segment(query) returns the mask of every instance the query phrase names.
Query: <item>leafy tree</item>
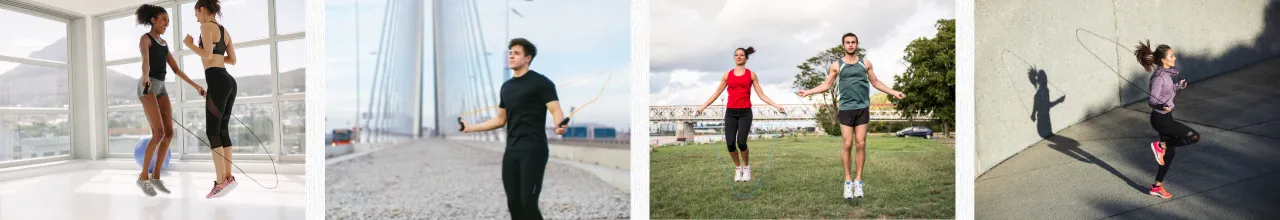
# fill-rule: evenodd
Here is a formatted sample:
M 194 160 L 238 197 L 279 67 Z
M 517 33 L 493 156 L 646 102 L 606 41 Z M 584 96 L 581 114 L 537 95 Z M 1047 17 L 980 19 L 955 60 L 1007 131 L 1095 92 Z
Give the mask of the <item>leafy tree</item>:
M 939 19 L 935 25 L 938 31 L 934 38 L 921 38 L 914 40 L 906 47 L 903 59 L 910 64 L 905 73 L 895 77 L 894 89 L 909 94 L 905 99 L 897 100 L 891 100 L 902 114 L 909 116 L 922 115 L 931 115 L 933 120 L 939 120 L 944 126 L 943 132 L 946 133 L 948 127 L 954 127 L 955 115 L 955 19 Z

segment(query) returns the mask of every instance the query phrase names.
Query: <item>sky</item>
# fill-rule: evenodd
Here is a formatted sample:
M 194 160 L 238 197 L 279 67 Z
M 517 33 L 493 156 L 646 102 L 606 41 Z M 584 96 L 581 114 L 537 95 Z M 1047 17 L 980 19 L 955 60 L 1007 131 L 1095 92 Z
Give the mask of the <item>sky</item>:
M 859 36 L 860 47 L 866 50 L 867 60 L 872 61 L 878 79 L 890 87 L 894 84 L 893 76 L 903 73 L 908 65 L 903 59 L 905 46 L 913 40 L 923 37 L 932 38 L 936 32 L 934 25 L 938 19 L 954 19 L 954 1 L 945 0 L 873 1 L 767 1 L 760 0 L 710 1 L 654 0 L 651 4 L 650 83 L 649 92 L 651 105 L 701 105 L 712 95 L 722 76 L 734 67 L 732 54 L 736 48 L 755 47 L 756 51 L 745 66 L 756 73 L 765 94 L 778 104 L 804 104 L 794 93 L 797 89 L 792 86 L 794 75 L 799 73 L 798 65 L 822 51 L 839 45 L 841 36 L 851 31 Z M 752 95 L 752 104 L 763 105 L 758 95 Z M 724 100 L 728 96 L 722 94 L 718 100 Z M 872 94 L 880 93 L 872 88 Z
M 14 30 L 22 30 L 22 34 L 6 34 L 0 35 L 0 55 L 12 56 L 28 58 L 29 54 L 44 48 L 62 38 L 65 38 L 67 34 L 67 24 L 62 22 L 16 12 L 5 9 L 0 9 L 0 19 L 5 20 L 3 25 L 5 29 Z M 0 62 L 0 73 L 4 73 L 18 66 L 18 63 L 6 62 Z M 57 62 L 66 62 L 64 59 Z
M 596 98 L 598 93 L 600 99 L 575 116 L 574 122 L 591 122 L 629 129 L 629 90 L 630 34 L 629 19 L 630 3 L 626 1 L 606 1 L 574 0 L 567 1 L 477 1 L 478 12 L 474 14 L 457 5 L 446 5 L 453 15 L 464 14 L 479 20 L 485 52 L 491 53 L 484 58 L 489 62 L 484 67 L 493 79 L 492 84 L 496 91 L 505 80 L 506 44 L 510 38 L 522 37 L 531 40 L 540 51 L 530 68 L 556 81 L 562 107 L 566 110 Z M 349 53 L 335 53 L 331 51 L 356 51 L 355 45 L 360 45 L 360 54 L 371 53 L 381 35 L 382 16 L 385 10 L 386 0 L 359 1 L 358 7 L 352 0 L 327 0 L 327 49 L 327 82 L 327 128 L 350 127 L 350 122 L 354 120 L 356 108 L 349 104 L 355 102 L 355 84 L 332 83 L 356 80 L 354 76 L 344 76 L 333 73 L 362 71 L 371 73 L 370 56 L 361 56 L 360 66 L 356 67 L 356 55 Z M 435 114 L 433 106 L 434 87 L 426 87 L 423 96 L 423 126 L 432 127 L 436 118 L 456 117 L 458 113 L 475 110 L 447 101 L 442 108 L 443 116 Z M 427 44 L 422 61 L 426 70 L 422 85 L 429 86 L 434 85 L 434 48 Z M 457 91 L 472 89 L 461 85 L 446 83 L 444 90 Z M 422 30 L 432 30 L 433 17 L 428 13 Z M 612 80 L 604 87 L 606 77 L 600 73 L 613 71 Z M 459 42 L 464 36 L 445 36 L 445 41 Z M 429 33 L 424 35 L 424 43 L 436 40 Z M 460 73 L 441 72 L 446 77 L 458 77 Z M 424 4 L 423 11 L 430 13 L 432 5 Z

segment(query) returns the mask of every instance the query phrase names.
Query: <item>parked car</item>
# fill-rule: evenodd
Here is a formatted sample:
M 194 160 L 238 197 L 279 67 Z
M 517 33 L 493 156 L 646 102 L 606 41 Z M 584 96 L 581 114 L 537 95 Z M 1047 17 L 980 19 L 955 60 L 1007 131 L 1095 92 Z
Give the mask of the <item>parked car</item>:
M 933 131 L 927 127 L 921 126 L 917 126 L 913 127 L 909 127 L 895 133 L 896 136 L 901 137 L 908 137 L 912 136 L 925 138 L 927 139 L 931 139 L 933 135 Z

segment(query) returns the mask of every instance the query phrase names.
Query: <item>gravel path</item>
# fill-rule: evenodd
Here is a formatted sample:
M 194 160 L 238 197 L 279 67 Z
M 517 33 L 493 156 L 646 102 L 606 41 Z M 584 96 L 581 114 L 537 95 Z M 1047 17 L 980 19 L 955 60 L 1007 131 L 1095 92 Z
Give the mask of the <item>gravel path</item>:
M 510 219 L 500 174 L 501 153 L 465 146 L 461 144 L 440 140 L 423 140 L 415 143 L 383 150 L 326 167 L 326 211 L 328 219 Z M 629 194 L 612 187 L 588 173 L 553 161 L 548 164 L 544 180 L 545 187 L 540 198 L 539 206 L 546 219 L 629 219 Z

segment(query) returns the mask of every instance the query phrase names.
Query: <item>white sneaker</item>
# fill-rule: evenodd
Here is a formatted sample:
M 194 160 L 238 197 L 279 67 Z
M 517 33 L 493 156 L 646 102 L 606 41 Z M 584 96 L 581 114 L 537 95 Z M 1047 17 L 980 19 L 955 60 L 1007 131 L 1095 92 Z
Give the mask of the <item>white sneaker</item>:
M 853 191 L 852 193 L 853 187 L 853 183 L 849 181 L 846 181 L 844 185 L 843 197 L 846 199 L 852 199 L 853 197 Z
M 734 180 L 735 182 L 739 182 L 742 181 L 742 170 L 743 168 L 739 166 L 740 167 L 736 167 L 734 173 L 735 173 Z
M 853 196 L 859 198 L 863 197 L 864 193 L 864 189 L 863 191 L 864 186 L 862 181 L 856 181 L 854 185 L 854 191 Z
M 748 182 L 751 181 L 751 171 L 750 166 L 746 166 L 743 172 L 743 180 L 744 182 Z

